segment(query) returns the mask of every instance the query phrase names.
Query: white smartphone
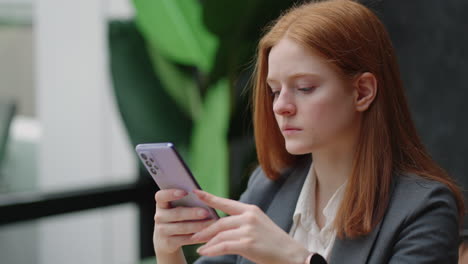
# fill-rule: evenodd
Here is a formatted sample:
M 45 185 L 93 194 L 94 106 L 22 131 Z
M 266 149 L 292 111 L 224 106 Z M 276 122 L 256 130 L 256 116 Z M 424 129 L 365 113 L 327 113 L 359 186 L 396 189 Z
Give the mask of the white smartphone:
M 186 164 L 175 148 L 174 144 L 170 143 L 149 143 L 147 144 L 140 144 L 135 147 L 136 151 L 140 159 L 160 189 L 181 189 L 186 191 L 188 195 L 176 201 L 171 202 L 171 206 L 198 207 L 205 208 L 209 213 L 208 219 L 218 219 L 219 217 L 215 210 L 204 203 L 191 191 L 194 189 L 202 190 Z

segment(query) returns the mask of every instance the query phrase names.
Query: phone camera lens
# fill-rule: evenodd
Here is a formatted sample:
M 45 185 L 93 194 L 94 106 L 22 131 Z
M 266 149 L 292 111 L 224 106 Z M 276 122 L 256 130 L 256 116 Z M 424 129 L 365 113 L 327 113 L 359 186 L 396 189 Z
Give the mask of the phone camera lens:
M 148 160 L 145 162 L 148 167 L 152 167 L 151 161 L 150 163 Z
M 141 156 L 144 160 L 147 160 L 148 159 L 146 155 L 142 153 Z
M 150 170 L 152 174 L 156 175 L 157 173 L 157 172 L 154 168 L 150 168 L 152 169 Z

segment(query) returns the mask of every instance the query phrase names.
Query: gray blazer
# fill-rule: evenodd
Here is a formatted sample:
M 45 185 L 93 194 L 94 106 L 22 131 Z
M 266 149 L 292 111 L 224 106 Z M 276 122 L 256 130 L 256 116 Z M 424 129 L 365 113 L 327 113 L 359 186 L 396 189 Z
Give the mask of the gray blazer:
M 392 187 L 391 198 L 385 216 L 371 233 L 357 239 L 341 239 L 337 237 L 331 253 L 329 263 L 334 264 L 346 263 L 351 264 L 378 263 L 405 263 L 420 264 L 424 263 L 445 264 L 457 264 L 458 257 L 459 226 L 457 208 L 454 196 L 446 186 L 438 182 L 430 181 L 415 175 L 395 175 Z M 254 171 L 249 181 L 248 187 L 241 197 L 240 201 L 258 206 L 280 227 L 288 233 L 292 224 L 292 216 L 295 209 L 297 200 L 310 166 L 310 160 L 301 164 L 294 169 L 285 172 L 279 180 L 273 181 L 267 178 L 259 167 Z M 220 264 L 227 263 L 245 264 L 253 262 L 240 256 L 234 255 L 227 255 L 216 257 L 201 257 L 194 263 L 201 264 Z

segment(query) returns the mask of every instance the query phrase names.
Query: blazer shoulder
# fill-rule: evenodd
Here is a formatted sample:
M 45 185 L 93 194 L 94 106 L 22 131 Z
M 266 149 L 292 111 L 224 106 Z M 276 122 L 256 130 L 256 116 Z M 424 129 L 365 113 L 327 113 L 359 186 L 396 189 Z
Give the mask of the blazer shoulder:
M 444 200 L 448 203 L 456 207 L 456 203 L 454 195 L 448 186 L 438 181 L 430 180 L 415 174 L 404 174 L 396 176 L 396 178 L 392 198 L 395 201 L 404 201 L 413 205 L 413 206 L 418 203 L 426 203 L 429 201 Z
M 454 194 L 446 185 L 440 182 L 427 179 L 418 175 L 410 174 L 395 175 L 391 197 L 385 214 L 376 235 L 376 239 L 369 263 L 456 263 L 457 255 L 457 246 L 459 227 L 458 211 Z M 436 247 L 440 250 L 432 250 Z
M 273 181 L 267 177 L 260 165 L 259 164 L 251 174 L 248 183 L 247 188 L 252 188 L 252 187 L 260 185 L 260 186 L 265 185 L 271 184 Z
M 280 177 L 276 180 L 271 179 L 267 177 L 267 176 L 263 170 L 259 164 L 251 174 L 247 185 L 247 190 L 260 190 L 274 186 L 281 186 L 287 178 L 292 172 L 295 168 L 290 168 L 286 169 L 281 173 Z
M 438 181 L 430 180 L 414 174 L 403 174 L 396 177 L 394 187 L 389 206 L 390 211 L 396 210 L 396 213 L 405 215 L 404 216 L 407 220 L 420 214 L 427 210 L 438 209 L 454 215 L 458 215 L 457 203 L 455 196 L 448 186 Z

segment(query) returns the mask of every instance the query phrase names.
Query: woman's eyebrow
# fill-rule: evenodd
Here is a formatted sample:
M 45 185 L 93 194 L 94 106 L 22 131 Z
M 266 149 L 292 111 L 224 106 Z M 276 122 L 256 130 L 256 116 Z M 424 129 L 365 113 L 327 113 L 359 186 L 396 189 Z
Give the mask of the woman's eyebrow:
M 288 77 L 289 80 L 293 80 L 301 78 L 306 77 L 320 78 L 321 77 L 317 74 L 313 73 L 305 73 L 299 72 L 301 73 L 296 73 L 289 76 Z M 271 83 L 280 82 L 275 79 L 271 77 L 267 77 L 266 81 L 267 83 Z
M 289 75 L 289 79 L 297 79 L 305 77 L 321 78 L 320 77 L 318 74 L 312 73 L 297 73 L 295 74 L 294 74 L 290 76 Z

